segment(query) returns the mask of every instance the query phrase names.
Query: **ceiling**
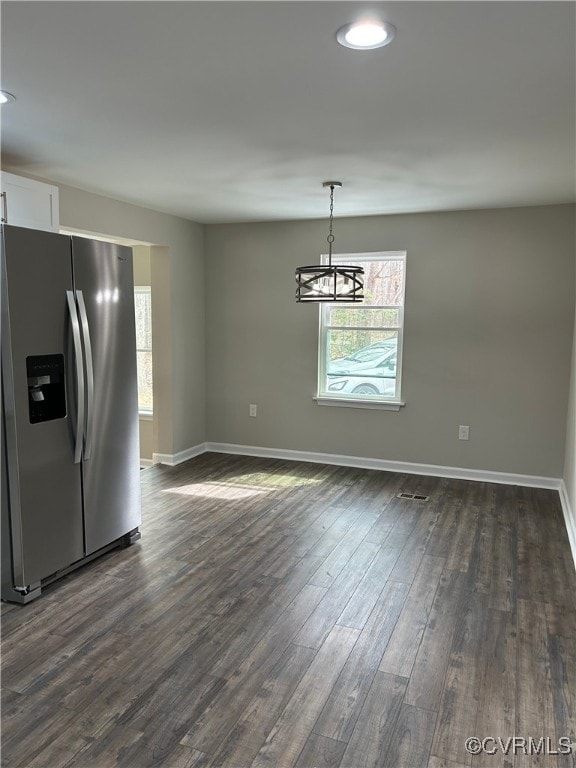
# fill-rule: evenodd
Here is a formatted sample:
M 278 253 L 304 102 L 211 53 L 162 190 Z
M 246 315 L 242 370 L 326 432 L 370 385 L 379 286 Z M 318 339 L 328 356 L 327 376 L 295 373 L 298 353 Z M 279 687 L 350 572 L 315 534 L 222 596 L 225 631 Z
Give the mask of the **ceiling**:
M 571 2 L 274 2 L 21 2 L 4 0 L 1 11 L 2 88 L 16 95 L 17 101 L 1 108 L 3 167 L 203 222 L 297 219 L 327 216 L 328 195 L 321 182 L 335 178 L 344 184 L 336 194 L 336 216 L 560 203 L 575 200 L 575 4 Z M 334 35 L 340 26 L 368 14 L 395 24 L 397 37 L 388 47 L 371 51 L 356 51 L 338 46 Z

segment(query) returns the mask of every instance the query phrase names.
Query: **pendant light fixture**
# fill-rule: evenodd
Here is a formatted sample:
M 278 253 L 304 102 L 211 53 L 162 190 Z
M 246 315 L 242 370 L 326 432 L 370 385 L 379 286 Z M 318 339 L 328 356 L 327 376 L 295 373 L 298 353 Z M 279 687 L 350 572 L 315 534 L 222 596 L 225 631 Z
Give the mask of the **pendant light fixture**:
M 332 264 L 332 249 L 334 241 L 333 228 L 333 207 L 334 189 L 343 185 L 338 181 L 325 181 L 323 187 L 330 187 L 330 204 L 329 233 L 327 237 L 329 251 L 327 264 L 300 267 L 296 269 L 296 301 L 300 303 L 317 302 L 337 302 L 356 303 L 364 301 L 362 279 L 364 272 L 363 267 L 338 264 Z

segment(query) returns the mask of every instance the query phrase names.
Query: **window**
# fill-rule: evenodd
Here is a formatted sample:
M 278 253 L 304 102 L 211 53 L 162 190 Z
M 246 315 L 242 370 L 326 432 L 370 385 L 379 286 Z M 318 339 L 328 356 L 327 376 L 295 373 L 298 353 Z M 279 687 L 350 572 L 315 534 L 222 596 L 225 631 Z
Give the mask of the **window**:
M 138 390 L 139 412 L 151 414 L 153 406 L 152 371 L 152 325 L 151 302 L 151 286 L 138 286 L 134 288 L 135 294 L 135 314 L 137 361 Z
M 401 405 L 401 378 L 406 252 L 384 252 L 378 253 L 333 255 L 332 262 L 363 266 L 364 270 L 364 304 L 325 303 L 320 306 L 320 317 L 318 402 L 325 404 L 338 404 L 374 407 L 384 404 Z

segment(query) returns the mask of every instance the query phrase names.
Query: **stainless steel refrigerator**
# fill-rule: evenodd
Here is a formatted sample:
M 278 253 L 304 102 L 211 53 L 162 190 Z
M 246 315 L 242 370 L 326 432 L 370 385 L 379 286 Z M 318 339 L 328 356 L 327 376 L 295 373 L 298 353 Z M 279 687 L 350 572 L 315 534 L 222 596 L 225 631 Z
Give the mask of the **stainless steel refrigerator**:
M 2 225 L 1 251 L 2 471 L 2 599 L 25 604 L 39 595 L 45 585 L 114 546 L 129 544 L 139 538 L 140 510 L 139 447 L 132 251 L 128 248 L 89 239 Z

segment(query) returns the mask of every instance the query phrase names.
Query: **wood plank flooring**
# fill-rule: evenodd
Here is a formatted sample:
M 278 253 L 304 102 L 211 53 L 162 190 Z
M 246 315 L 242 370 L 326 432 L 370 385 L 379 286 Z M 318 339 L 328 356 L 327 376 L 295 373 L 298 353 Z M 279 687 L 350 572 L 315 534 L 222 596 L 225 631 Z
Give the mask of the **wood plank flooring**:
M 115 551 L 46 589 L 41 599 L 27 606 L 2 605 L 2 765 L 6 768 L 199 768 L 207 766 L 297 768 L 432 768 L 552 766 L 576 766 L 576 578 L 557 492 L 246 457 L 206 454 L 176 468 L 156 466 L 142 472 L 144 522 L 141 541 L 126 550 Z M 467 737 L 490 740 L 478 756 L 466 752 Z M 428 501 L 397 498 L 401 491 L 429 496 Z M 548 754 L 567 750 L 561 737 L 573 743 L 570 754 Z

